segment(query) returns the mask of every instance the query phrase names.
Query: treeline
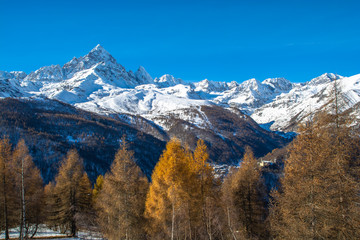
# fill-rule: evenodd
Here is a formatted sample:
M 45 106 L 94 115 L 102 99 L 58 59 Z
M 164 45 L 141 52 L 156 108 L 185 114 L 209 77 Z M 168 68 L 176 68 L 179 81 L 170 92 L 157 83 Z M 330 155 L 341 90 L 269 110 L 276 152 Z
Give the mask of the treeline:
M 73 236 L 80 230 L 101 232 L 106 239 L 283 239 L 360 239 L 360 189 L 359 184 L 360 172 L 359 135 L 354 134 L 347 119 L 339 114 L 328 114 L 322 113 L 299 129 L 299 135 L 291 145 L 288 158 L 285 162 L 284 175 L 281 179 L 279 187 L 268 194 L 259 165 L 250 148 L 247 148 L 239 168 L 233 168 L 223 181 L 215 178 L 213 169 L 209 164 L 209 157 L 206 146 L 202 140 L 198 141 L 194 153 L 187 147 L 183 147 L 179 140 L 173 139 L 169 141 L 152 174 L 151 183 L 145 177 L 137 165 L 132 151 L 130 151 L 124 138 L 108 173 L 103 176 L 99 176 L 93 188 L 83 168 L 82 162 L 76 150 L 71 150 L 61 164 L 55 180 L 43 188 L 40 174 L 32 162 L 24 141 L 20 141 L 14 150 L 7 139 L 2 139 L 0 143 L 0 218 L 1 230 L 5 232 L 5 239 L 9 238 L 8 229 L 20 225 L 20 239 L 28 238 L 36 232 L 36 227 L 41 223 Z

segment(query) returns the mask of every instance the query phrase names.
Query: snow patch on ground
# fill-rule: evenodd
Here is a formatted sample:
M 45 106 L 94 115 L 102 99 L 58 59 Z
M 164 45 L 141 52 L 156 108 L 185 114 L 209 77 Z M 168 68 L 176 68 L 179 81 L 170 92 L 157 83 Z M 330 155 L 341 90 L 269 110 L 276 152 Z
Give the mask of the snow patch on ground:
M 82 231 L 78 232 L 78 236 L 76 237 L 69 237 L 65 234 L 60 233 L 60 231 L 48 228 L 46 225 L 40 225 L 35 236 L 33 237 L 37 238 L 46 239 L 47 237 L 50 239 L 59 239 L 63 240 L 70 239 L 74 240 L 74 239 L 78 240 L 83 239 L 89 239 L 100 240 L 104 239 L 100 233 L 90 232 L 86 232 Z M 15 239 L 19 237 L 19 232 L 20 234 L 19 228 L 11 228 L 9 232 L 10 238 L 11 238 Z M 0 237 L 0 239 L 5 239 L 5 235 L 4 232 L 1 232 Z M 55 237 L 60 237 L 58 238 Z

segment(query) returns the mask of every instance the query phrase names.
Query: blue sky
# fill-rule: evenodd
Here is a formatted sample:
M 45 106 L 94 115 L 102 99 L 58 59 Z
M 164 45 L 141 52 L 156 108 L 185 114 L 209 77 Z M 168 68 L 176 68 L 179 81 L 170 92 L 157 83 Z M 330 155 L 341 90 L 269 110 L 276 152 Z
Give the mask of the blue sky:
M 135 70 L 142 64 L 153 78 L 168 73 L 188 81 L 198 81 L 206 78 L 217 81 L 242 81 L 252 78 L 261 80 L 271 77 L 284 77 L 294 82 L 302 82 L 327 72 L 348 76 L 360 73 L 360 1 L 305 0 L 269 1 L 257 0 L 239 1 L 194 1 L 183 0 L 179 1 L 142 0 L 134 1 L 112 1 L 108 0 L 96 1 L 89 0 L 85 1 L 35 1 L 0 0 L 0 69 L 5 71 L 22 70 L 28 73 L 46 65 L 57 64 L 63 65 L 74 56 L 78 57 L 86 54 L 99 43 L 106 49 L 128 70 Z

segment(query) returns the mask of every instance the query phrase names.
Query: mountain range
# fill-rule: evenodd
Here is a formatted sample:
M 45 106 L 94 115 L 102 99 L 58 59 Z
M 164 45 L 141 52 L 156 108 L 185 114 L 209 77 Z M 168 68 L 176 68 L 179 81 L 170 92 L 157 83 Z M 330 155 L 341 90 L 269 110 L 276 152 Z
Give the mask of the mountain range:
M 205 79 L 199 82 L 187 82 L 168 74 L 153 79 L 141 65 L 136 72 L 128 71 L 108 52 L 99 44 L 85 56 L 73 59 L 62 66 L 58 65 L 46 66 L 28 74 L 20 71 L 14 72 L 0 71 L 0 93 L 1 103 L 8 105 L 11 98 L 12 104 L 26 108 L 33 107 L 34 112 L 26 111 L 20 107 L 16 108 L 17 114 L 40 114 L 62 116 L 66 115 L 83 119 L 83 116 L 96 116 L 99 120 L 94 123 L 104 121 L 111 125 L 115 124 L 117 131 L 126 132 L 118 129 L 131 129 L 132 134 L 128 136 L 129 140 L 136 142 L 140 146 L 141 135 L 146 135 L 146 142 L 155 142 L 158 147 L 153 149 L 153 156 L 159 156 L 166 141 L 173 137 L 177 137 L 194 149 L 198 138 L 203 138 L 208 146 L 212 163 L 236 163 L 241 159 L 246 144 L 252 148 L 257 156 L 262 156 L 276 148 L 280 148 L 286 145 L 296 131 L 297 125 L 328 105 L 331 100 L 331 94 L 335 82 L 339 89 L 342 97 L 341 111 L 352 114 L 359 119 L 360 85 L 360 74 L 349 77 L 344 77 L 336 74 L 326 73 L 307 82 L 301 83 L 293 83 L 283 78 L 269 78 L 261 82 L 253 78 L 243 82 L 216 82 Z M 80 131 L 68 132 L 61 128 L 62 137 L 59 141 L 68 145 L 52 160 L 57 163 L 67 148 L 75 145 L 78 149 L 87 142 L 80 137 Z M 4 135 L 12 127 L 12 133 L 18 132 L 18 136 L 28 136 L 32 133 L 21 124 L 9 121 L 5 124 L 0 126 Z M 151 164 L 146 165 L 146 161 L 138 150 L 138 156 L 144 171 L 149 174 L 156 161 L 151 159 Z M 110 162 L 108 155 L 105 160 L 100 157 L 95 161 L 106 162 L 106 167 L 92 171 L 104 172 Z M 111 135 L 113 150 L 121 136 Z M 52 127 L 47 127 L 47 138 L 58 133 L 49 131 Z M 92 131 L 86 127 L 86 134 L 96 134 L 99 128 Z M 7 111 L 1 116 L 11 119 L 11 112 Z M 59 127 L 56 121 L 48 124 Z M 51 180 L 51 173 L 46 177 Z M 32 118 L 26 118 L 25 123 Z M 38 126 L 34 131 L 39 132 Z M 39 156 L 38 165 L 41 161 Z

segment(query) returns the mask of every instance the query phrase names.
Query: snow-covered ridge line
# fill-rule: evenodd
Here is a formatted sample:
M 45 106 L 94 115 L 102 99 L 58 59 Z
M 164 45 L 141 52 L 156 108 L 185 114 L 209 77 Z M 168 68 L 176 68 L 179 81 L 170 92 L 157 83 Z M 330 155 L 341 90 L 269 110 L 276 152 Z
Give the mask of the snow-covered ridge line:
M 295 84 L 284 78 L 269 78 L 261 82 L 255 79 L 251 79 L 241 83 L 235 82 L 218 82 L 206 80 L 194 83 L 188 83 L 169 74 L 153 79 L 141 65 L 136 72 L 128 71 L 108 52 L 102 46 L 98 45 L 86 55 L 73 59 L 62 66 L 58 65 L 45 66 L 27 75 L 23 72 L 8 72 L 0 71 L 0 97 L 28 97 L 41 96 L 62 101 L 86 110 L 103 114 L 126 113 L 137 114 L 150 120 L 154 120 L 159 116 L 167 116 L 176 114 L 179 118 L 192 119 L 182 112 L 186 109 L 213 104 L 225 107 L 235 107 L 250 115 L 259 123 L 263 124 L 273 122 L 271 130 L 285 130 L 295 116 L 304 117 L 298 113 L 308 114 L 306 108 L 311 107 L 312 111 L 319 109 L 328 98 L 327 90 L 333 80 L 339 80 L 344 87 L 344 93 L 350 99 L 351 104 L 347 108 L 359 102 L 359 75 L 349 78 L 345 78 L 335 74 L 327 73 L 302 84 Z
M 298 123 L 303 121 L 325 107 L 331 100 L 334 87 L 334 81 L 337 80 L 337 86 L 340 91 L 340 98 L 345 99 L 345 100 L 341 105 L 341 112 L 350 109 L 358 103 L 360 102 L 360 74 L 349 77 L 343 77 L 333 74 L 324 74 L 319 77 L 312 80 L 304 84 L 297 86 L 287 93 L 277 96 L 274 101 L 264 105 L 255 110 L 251 117 L 260 124 L 272 123 L 270 130 L 291 131 L 294 127 L 294 123 Z

